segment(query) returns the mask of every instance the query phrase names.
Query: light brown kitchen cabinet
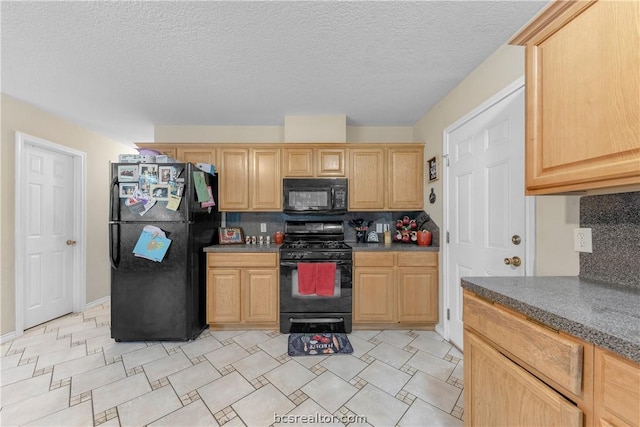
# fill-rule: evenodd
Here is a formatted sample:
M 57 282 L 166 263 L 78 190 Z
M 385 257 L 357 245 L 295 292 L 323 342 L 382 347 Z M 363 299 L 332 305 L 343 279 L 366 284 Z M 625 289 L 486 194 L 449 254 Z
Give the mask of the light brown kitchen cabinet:
M 385 207 L 385 186 L 386 182 L 385 159 L 385 149 L 381 148 L 349 148 L 349 179 L 348 183 L 349 199 L 349 211 L 383 210 Z
M 594 386 L 594 405 L 595 425 L 603 427 L 616 426 L 631 426 L 636 427 L 640 426 L 640 364 L 630 361 L 601 348 L 596 347 L 595 351 Z
M 335 148 L 323 147 L 317 148 L 307 147 L 283 148 L 283 177 L 344 177 L 345 175 L 345 164 L 346 150 L 343 148 Z
M 221 148 L 219 152 L 220 160 L 219 174 L 220 178 L 219 200 L 220 211 L 282 211 L 282 187 L 280 157 L 280 150 L 276 148 L 253 149 L 249 148 Z
M 280 153 L 280 149 L 251 149 L 251 172 L 249 178 L 249 189 L 251 196 L 251 204 L 249 209 L 255 211 L 282 211 L 282 181 L 281 174 Z
M 412 147 L 408 148 L 388 148 L 388 195 L 387 208 L 391 210 L 422 210 L 424 206 L 423 194 L 424 188 L 423 182 L 424 176 L 423 147 Z
M 516 364 L 472 332 L 464 330 L 464 371 L 465 383 L 464 394 L 466 426 L 568 426 L 581 427 L 583 423 L 583 415 L 581 410 L 547 385 Z
M 240 329 L 250 327 L 258 329 L 269 329 L 278 327 L 279 279 L 277 253 L 209 253 L 207 259 L 208 265 L 207 288 L 207 322 L 212 329 Z
M 465 366 L 464 381 L 465 425 L 530 425 L 545 426 L 572 425 L 593 426 L 593 364 L 594 346 L 577 338 L 559 332 L 535 322 L 525 316 L 483 299 L 465 289 L 463 297 L 464 341 L 464 354 Z M 487 397 L 491 398 L 491 408 L 501 408 L 495 411 L 487 410 Z
M 303 148 L 283 148 L 283 177 L 287 178 L 292 177 L 314 177 L 314 161 L 313 148 L 309 147 Z
M 432 326 L 438 321 L 438 275 L 437 252 L 354 252 L 353 305 L 353 325 L 374 327 L 379 326 L 415 327 Z
M 250 206 L 249 199 L 249 148 L 236 149 L 230 148 L 223 148 L 219 150 L 220 164 L 218 169 L 219 177 L 219 207 L 220 211 L 248 211 Z
M 216 165 L 216 152 L 215 148 L 196 148 L 178 147 L 176 150 L 176 158 L 182 162 L 199 163 L 204 163 Z
M 349 150 L 349 210 L 355 211 L 380 210 L 419 210 L 424 208 L 423 196 L 424 186 L 423 146 L 395 146 L 387 149 L 373 147 L 369 148 L 353 148 Z
M 526 46 L 526 194 L 548 194 L 640 183 L 640 54 L 640 1 L 595 1 L 559 1 L 552 3 L 529 25 L 513 38 L 509 43 Z

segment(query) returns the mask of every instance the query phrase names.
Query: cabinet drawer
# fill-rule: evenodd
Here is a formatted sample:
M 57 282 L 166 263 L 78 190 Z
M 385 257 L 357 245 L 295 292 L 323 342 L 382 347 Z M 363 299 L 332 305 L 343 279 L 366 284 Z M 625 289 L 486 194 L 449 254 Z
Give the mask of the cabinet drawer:
M 393 252 L 354 252 L 353 257 L 354 267 L 360 267 L 364 266 L 369 267 L 394 267 L 395 253 Z
M 412 266 L 423 267 L 428 266 L 437 267 L 438 263 L 438 254 L 434 252 L 397 252 L 397 266 L 401 267 Z
M 583 363 L 583 346 L 579 343 L 568 339 L 546 328 L 514 315 L 508 312 L 465 292 L 463 310 L 465 326 L 472 328 L 506 351 L 573 393 L 577 395 L 581 395 Z
M 208 253 L 207 259 L 209 268 L 218 267 L 226 268 L 231 267 L 277 267 L 278 263 L 276 253 Z

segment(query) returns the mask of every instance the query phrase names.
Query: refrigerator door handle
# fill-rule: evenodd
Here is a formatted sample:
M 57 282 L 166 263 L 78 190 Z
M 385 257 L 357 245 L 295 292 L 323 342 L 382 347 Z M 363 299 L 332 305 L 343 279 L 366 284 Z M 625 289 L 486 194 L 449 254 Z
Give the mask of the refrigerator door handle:
M 119 267 L 120 261 L 120 224 L 114 223 L 109 224 L 109 230 L 110 252 L 110 260 L 111 266 L 115 269 Z M 115 257 L 113 256 L 115 251 Z M 115 234 L 114 231 L 114 226 L 115 228 Z
M 118 177 L 114 177 L 111 183 L 110 192 L 110 221 L 120 221 L 120 209 L 119 196 Z M 116 209 L 114 212 L 114 208 Z

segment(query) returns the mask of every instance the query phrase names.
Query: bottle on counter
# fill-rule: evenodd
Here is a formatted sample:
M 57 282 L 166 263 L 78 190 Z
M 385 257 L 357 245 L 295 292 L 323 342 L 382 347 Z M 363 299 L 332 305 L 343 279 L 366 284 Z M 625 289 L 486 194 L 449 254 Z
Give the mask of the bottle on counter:
M 386 246 L 390 246 L 392 242 L 391 233 L 388 224 L 384 224 L 384 243 Z

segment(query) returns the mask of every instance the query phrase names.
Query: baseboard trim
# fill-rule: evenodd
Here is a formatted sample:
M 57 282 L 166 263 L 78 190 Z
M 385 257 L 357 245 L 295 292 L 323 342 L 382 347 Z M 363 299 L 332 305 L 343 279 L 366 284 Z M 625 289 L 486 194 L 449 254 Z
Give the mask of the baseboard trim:
M 85 311 L 89 310 L 104 304 L 110 302 L 110 296 L 107 296 L 86 304 L 84 310 Z

